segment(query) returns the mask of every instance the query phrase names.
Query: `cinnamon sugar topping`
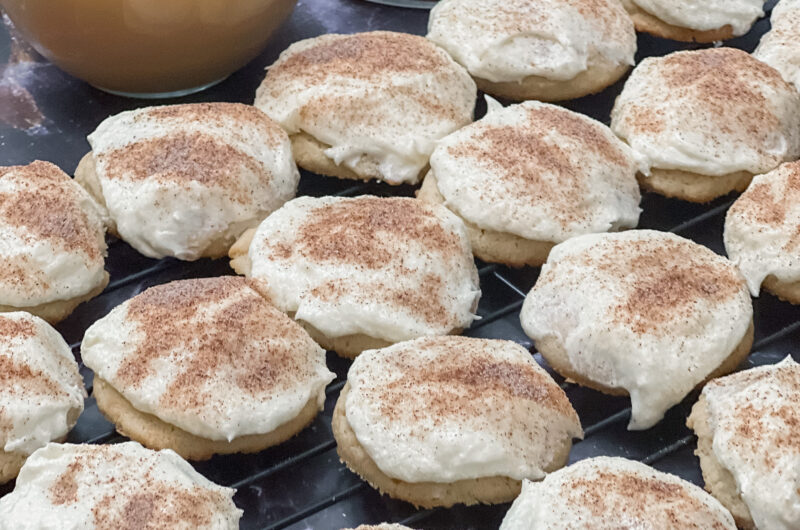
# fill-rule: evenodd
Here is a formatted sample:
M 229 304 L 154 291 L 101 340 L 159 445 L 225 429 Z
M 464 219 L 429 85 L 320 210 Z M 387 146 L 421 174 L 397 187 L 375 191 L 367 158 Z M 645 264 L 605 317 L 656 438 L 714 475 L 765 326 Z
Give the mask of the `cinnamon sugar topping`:
M 53 521 L 59 521 L 63 527 L 134 530 L 212 529 L 219 530 L 237 528 L 241 513 L 232 502 L 233 490 L 217 486 L 207 480 L 171 451 L 151 451 L 134 442 L 120 444 L 94 445 L 51 444 L 32 455 L 29 461 L 38 468 L 36 473 L 22 472 L 16 489 L 10 496 L 16 503 L 11 511 L 0 502 L 0 512 L 11 521 L 20 515 L 20 506 L 27 510 L 35 506 L 32 513 L 26 514 L 26 527 L 51 526 Z
M 402 377 L 396 378 L 387 384 L 376 384 L 367 397 L 380 403 L 382 414 L 390 421 L 412 421 L 416 415 L 444 418 L 462 418 L 467 420 L 481 416 L 486 408 L 494 401 L 519 400 L 531 402 L 577 420 L 576 414 L 560 387 L 543 371 L 528 362 L 508 361 L 493 354 L 494 350 L 504 348 L 504 342 L 455 336 L 422 339 L 408 343 L 405 351 L 398 347 L 389 355 L 383 356 L 384 369 L 391 373 L 403 373 Z M 414 408 L 411 396 L 421 394 L 425 411 Z M 423 359 L 416 353 L 420 350 L 433 354 Z
M 245 204 L 251 199 L 249 189 L 243 188 L 240 173 L 243 168 L 262 179 L 264 187 L 268 185 L 271 177 L 264 167 L 249 155 L 222 141 L 199 132 L 176 132 L 169 136 L 145 139 L 115 150 L 100 156 L 107 161 L 105 174 L 109 178 L 122 178 L 141 181 L 152 178 L 187 185 L 193 182 L 227 189 L 238 202 Z
M 156 364 L 168 359 L 178 370 L 160 399 L 160 406 L 181 410 L 205 407 L 224 399 L 221 389 L 231 385 L 254 397 L 267 393 L 279 392 L 308 376 L 309 368 L 295 352 L 298 347 L 307 347 L 310 340 L 302 329 L 270 304 L 242 277 L 220 277 L 178 281 L 148 289 L 130 301 L 127 310 L 127 317 L 143 335 L 136 350 L 122 360 L 116 375 L 122 384 L 137 388 L 148 378 L 157 377 Z
M 396 197 L 392 198 L 359 197 L 325 205 L 314 210 L 310 220 L 302 225 L 298 234 L 299 247 L 297 251 L 304 257 L 317 261 L 335 261 L 357 265 L 372 269 L 382 268 L 403 257 L 395 255 L 397 241 L 412 242 L 448 258 L 463 253 L 462 244 L 456 235 L 444 229 L 439 219 L 425 203 L 413 199 Z
M 327 35 L 318 39 L 315 44 L 289 56 L 288 58 L 269 70 L 269 77 L 291 76 L 318 81 L 334 75 L 344 75 L 348 77 L 366 79 L 404 72 L 423 73 L 434 71 L 449 66 L 445 55 L 426 39 L 414 35 L 384 31 L 378 31 L 351 35 Z
M 13 185 L 20 188 L 0 194 L 0 219 L 11 226 L 23 228 L 30 232 L 29 239 L 45 239 L 69 252 L 83 252 L 91 261 L 102 259 L 104 250 L 98 240 L 98 227 L 92 225 L 87 213 L 81 207 L 82 198 L 78 192 L 77 185 L 62 171 L 56 166 L 48 162 L 36 161 L 26 166 L 0 167 L 0 179 L 13 181 Z
M 733 298 L 744 289 L 744 282 L 732 266 L 705 248 L 685 240 L 659 238 L 650 240 L 612 242 L 600 255 L 593 258 L 583 258 L 596 262 L 598 269 L 630 285 L 621 303 L 613 310 L 617 322 L 624 324 L 638 334 L 658 333 L 664 323 L 683 318 L 687 311 L 701 302 L 720 303 Z
M 216 102 L 212 103 L 199 103 L 159 106 L 148 108 L 146 113 L 138 116 L 137 121 L 145 117 L 169 122 L 184 123 L 199 122 L 221 128 L 228 126 L 230 122 L 253 128 L 258 132 L 259 139 L 274 148 L 280 145 L 285 134 L 280 127 L 262 112 L 252 106 L 238 103 Z
M 570 484 L 573 489 L 569 496 L 570 502 L 578 506 L 585 507 L 600 521 L 604 515 L 620 510 L 620 499 L 626 499 L 624 511 L 627 517 L 643 523 L 652 520 L 655 510 L 659 511 L 658 517 L 673 528 L 704 530 L 727 530 L 727 526 L 718 520 L 708 523 L 698 524 L 695 514 L 705 509 L 703 503 L 688 491 L 686 485 L 678 482 L 667 482 L 657 477 L 654 473 L 648 474 L 623 471 L 599 471 L 590 479 L 574 479 Z
M 779 118 L 769 108 L 765 87 L 771 85 L 784 90 L 791 88 L 774 69 L 741 50 L 730 48 L 719 48 L 690 52 L 674 53 L 663 59 L 664 74 L 669 90 L 686 91 L 691 87 L 697 100 L 708 106 L 708 115 L 716 118 L 724 132 L 733 133 L 739 128 L 750 137 L 757 138 L 767 131 L 780 125 Z

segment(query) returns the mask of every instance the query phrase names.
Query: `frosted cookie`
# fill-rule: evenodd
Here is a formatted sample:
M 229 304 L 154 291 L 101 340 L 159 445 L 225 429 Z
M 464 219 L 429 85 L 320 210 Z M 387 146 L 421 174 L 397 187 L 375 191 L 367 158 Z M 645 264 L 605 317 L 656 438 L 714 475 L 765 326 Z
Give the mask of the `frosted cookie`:
M 508 502 L 519 494 L 522 479 L 539 480 L 547 473 L 565 465 L 574 438 L 583 437 L 579 419 L 563 391 L 535 361 L 526 349 L 510 341 L 477 339 L 464 337 L 432 337 L 408 341 L 382 349 L 365 352 L 354 361 L 334 411 L 332 426 L 338 453 L 345 464 L 382 493 L 427 508 L 457 504 L 490 504 Z
M 748 32 L 756 20 L 764 15 L 763 7 L 766 0 L 621 0 L 634 22 L 637 30 L 663 38 L 687 42 L 711 43 L 743 35 Z
M 517 266 L 543 264 L 553 245 L 580 234 L 618 230 L 633 227 L 638 223 L 640 194 L 636 178 L 638 166 L 629 147 L 621 141 L 604 125 L 580 114 L 556 106 L 534 102 L 492 110 L 482 119 L 448 136 L 439 143 L 431 158 L 431 168 L 418 195 L 420 199 L 445 205 L 465 222 L 474 254 L 482 260 Z
M 733 264 L 705 247 L 672 234 L 647 230 L 638 230 L 623 233 L 579 236 L 557 246 L 552 251 L 534 287 L 526 298 L 521 313 L 521 324 L 548 363 L 563 376 L 585 386 L 613 395 L 630 395 L 632 408 L 629 430 L 649 429 L 662 419 L 665 412 L 707 379 L 732 372 L 749 353 L 753 338 L 752 305 L 745 281 Z
M 85 389 L 75 360 L 69 347 L 59 333 L 40 318 L 24 312 L 0 313 L 0 485 L 15 477 L 28 456 L 34 451 L 52 441 L 63 439 L 75 424 L 84 407 Z
M 727 253 L 731 260 L 740 270 L 746 279 L 753 296 L 758 296 L 762 286 L 780 298 L 795 304 L 800 304 L 800 161 L 786 164 L 766 174 L 755 177 L 749 187 L 729 209 L 725 221 L 724 240 Z
M 664 195 L 697 202 L 705 202 L 735 190 L 744 191 L 753 175 L 770 171 L 780 164 L 800 157 L 800 94 L 772 68 L 738 49 L 717 48 L 694 51 L 681 51 L 662 57 L 644 59 L 631 74 L 611 113 L 613 131 L 630 145 L 651 169 L 641 177 L 642 187 Z
M 797 435 L 800 422 L 800 365 L 789 357 L 776 365 L 759 367 L 711 381 L 706 385 L 687 422 L 699 437 L 697 450 L 707 490 L 730 510 L 740 528 L 787 530 L 800 528 L 800 440 Z
M 768 64 L 780 72 L 784 79 L 800 90 L 800 0 L 780 0 L 770 14 L 771 30 L 762 36 L 760 43 L 753 53 L 754 57 Z
M 324 404 L 326 386 L 335 376 L 326 369 L 324 352 L 301 327 L 271 305 L 243 278 L 230 276 L 178 281 L 151 288 L 118 306 L 87 329 L 81 348 L 82 360 L 95 372 L 94 393 L 98 407 L 115 425 L 118 432 L 154 449 L 170 448 L 187 459 L 200 460 L 222 453 L 256 452 L 289 439 L 309 424 Z
M 106 207 L 111 221 L 109 230 L 146 256 L 156 258 L 171 256 L 184 260 L 224 256 L 235 239 L 295 195 L 300 174 L 292 158 L 290 141 L 282 129 L 256 108 L 236 103 L 201 103 L 143 108 L 118 114 L 105 119 L 88 138 L 92 151 L 83 158 L 75 172 L 75 178 Z
M 104 268 L 106 252 L 105 225 L 102 209 L 91 196 L 55 165 L 47 162 L 37 161 L 25 166 L 0 166 L 0 282 L 0 312 L 23 310 L 41 317 L 53 324 L 65 318 L 81 303 L 99 294 L 107 285 L 109 277 Z
M 300 167 L 322 175 L 361 180 L 378 179 L 394 185 L 419 183 L 437 140 L 472 121 L 477 88 L 468 73 L 442 50 L 422 37 L 400 33 L 379 31 L 349 35 L 329 34 L 293 43 L 268 70 L 267 76 L 257 91 L 254 104 L 282 126 L 290 135 L 295 159 Z
M 660 472 L 642 463 L 622 458 L 597 457 L 583 460 L 550 474 L 540 483 L 524 481 L 521 496 L 515 500 L 500 526 L 500 530 L 548 530 L 557 529 L 586 530 L 617 529 L 625 528 L 671 530 L 698 529 L 737 530 L 731 514 L 715 499 L 699 487 L 671 474 Z
M 242 513 L 232 501 L 235 490 L 219 486 L 206 479 L 172 451 L 150 451 L 134 441 L 110 445 L 92 445 L 50 444 L 34 453 L 20 472 L 14 491 L 0 499 L 0 530 L 84 529 L 89 530 L 124 529 L 151 530 L 161 529 L 180 530 L 237 530 Z
M 331 197 L 315 198 L 303 197 L 291 201 L 264 221 L 256 231 L 246 233 L 231 249 L 232 266 L 237 272 L 255 280 L 255 284 L 272 303 L 301 322 L 320 345 L 350 359 L 366 349 L 377 348 L 417 337 L 458 333 L 472 323 L 480 294 L 478 276 L 466 230 L 460 219 L 444 207 L 409 198 L 362 196 L 354 198 Z
M 427 38 L 441 46 L 469 71 L 480 89 L 490 94 L 514 100 L 535 99 L 554 101 L 571 99 L 598 92 L 617 81 L 633 64 L 637 45 L 634 25 L 618 0 L 442 0 L 431 10 Z

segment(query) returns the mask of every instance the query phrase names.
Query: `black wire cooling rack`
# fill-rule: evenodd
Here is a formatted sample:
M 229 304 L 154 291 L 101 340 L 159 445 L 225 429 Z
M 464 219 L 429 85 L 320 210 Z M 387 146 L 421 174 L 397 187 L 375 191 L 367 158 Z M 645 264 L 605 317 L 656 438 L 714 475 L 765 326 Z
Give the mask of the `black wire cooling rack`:
M 330 426 L 333 406 L 346 377 L 350 362 L 328 353 L 328 365 L 338 376 L 328 388 L 325 409 L 310 426 L 290 441 L 254 455 L 220 456 L 194 466 L 212 481 L 238 489 L 234 500 L 244 511 L 241 529 L 334 529 L 384 521 L 397 522 L 423 529 L 496 529 L 509 506 L 456 507 L 449 509 L 416 510 L 414 506 L 382 496 L 339 463 Z M 585 439 L 574 444 L 570 462 L 597 455 L 621 456 L 638 460 L 702 485 L 698 462 L 694 455 L 695 439 L 684 422 L 697 396 L 696 392 L 668 412 L 664 420 L 645 432 L 627 432 L 626 427 L 630 412 L 629 399 L 607 396 L 569 383 L 553 373 L 578 412 L 585 431 Z M 226 260 L 185 263 L 173 259 L 155 260 L 144 258 L 123 242 L 112 241 L 107 264 L 112 281 L 102 295 L 81 306 L 58 327 L 79 359 L 80 341 L 86 328 L 116 305 L 148 287 L 177 279 L 232 274 Z M 519 313 L 524 297 L 537 279 L 538 268 L 513 269 L 478 262 L 483 295 L 477 313 L 482 317 L 464 334 L 475 337 L 512 339 L 532 350 L 532 344 L 520 328 Z M 644 194 L 640 227 L 674 232 L 723 253 L 722 230 L 725 213 L 736 196 L 732 195 L 702 206 Z M 745 367 L 777 362 L 790 353 L 800 360 L 800 307 L 791 306 L 766 293 L 755 301 L 755 344 Z M 371 9 L 393 29 L 403 29 L 405 17 L 410 16 L 407 31 L 420 32 L 423 26 L 418 15 L 407 15 L 407 11 L 364 4 L 361 0 L 301 1 L 295 19 L 265 55 L 270 61 L 292 38 L 291 29 L 301 27 L 305 33 L 323 33 L 324 27 L 297 26 L 313 19 L 316 3 L 333 12 L 336 5 L 365 14 Z M 299 195 L 413 195 L 413 189 L 373 183 L 359 184 L 302 173 Z M 69 442 L 116 443 L 124 440 L 102 416 L 90 396 L 84 413 L 69 437 Z M 622 81 L 601 94 L 565 104 L 607 123 L 614 99 L 622 88 Z M 640 35 L 638 58 L 692 47 Z M 769 24 L 765 18 L 748 35 L 726 44 L 752 51 Z M 249 101 L 252 92 L 228 92 L 225 84 L 205 98 Z M 110 114 L 119 110 L 117 101 L 94 95 Z M 366 22 L 350 20 L 345 25 L 353 31 L 376 28 Z M 87 387 L 91 392 L 91 372 L 82 368 Z M 84 148 L 79 147 L 70 156 L 77 159 Z M 0 489 L 2 495 L 13 487 L 13 483 Z M 247 76 L 261 76 L 259 68 Z

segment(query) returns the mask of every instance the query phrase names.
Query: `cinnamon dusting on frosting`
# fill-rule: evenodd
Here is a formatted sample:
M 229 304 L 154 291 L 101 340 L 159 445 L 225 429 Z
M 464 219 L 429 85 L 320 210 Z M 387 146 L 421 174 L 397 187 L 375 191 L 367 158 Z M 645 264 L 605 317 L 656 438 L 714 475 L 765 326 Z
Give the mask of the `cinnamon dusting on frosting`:
M 739 217 L 745 221 L 765 227 L 780 228 L 791 219 L 791 212 L 800 202 L 800 162 L 791 162 L 782 165 L 773 172 L 775 178 L 759 180 L 751 185 L 730 208 L 729 215 Z M 789 240 L 783 245 L 783 250 L 790 251 L 800 247 L 800 224 L 789 236 Z
M 58 396 L 62 393 L 57 383 L 47 375 L 39 370 L 31 368 L 27 363 L 16 362 L 11 358 L 5 355 L 0 354 L 0 385 L 3 389 L 0 393 L 17 394 L 23 394 L 27 395 L 32 399 L 36 399 L 36 395 Z
M 507 126 L 482 126 L 483 130 L 468 140 L 449 147 L 448 152 L 453 158 L 468 158 L 492 171 L 493 175 L 507 182 L 511 193 L 530 198 L 532 203 L 545 203 L 554 206 L 551 214 L 564 227 L 581 222 L 586 214 L 580 206 L 588 192 L 584 169 L 570 150 L 589 151 L 598 159 L 612 166 L 627 168 L 632 164 L 630 157 L 609 131 L 603 131 L 603 124 L 595 123 L 570 111 L 550 106 L 525 107 L 526 119 L 522 124 Z M 481 122 L 477 122 L 473 127 L 481 127 Z
M 333 76 L 340 75 L 353 78 L 368 79 L 389 74 L 408 72 L 423 73 L 449 67 L 449 62 L 446 55 L 427 39 L 414 35 L 385 31 L 378 31 L 351 35 L 327 35 L 318 39 L 314 45 L 292 55 L 269 70 L 269 77 L 289 76 L 289 78 L 299 77 L 319 82 Z
M 105 173 L 108 178 L 137 180 L 156 179 L 186 185 L 193 182 L 228 189 L 239 203 L 246 204 L 251 199 L 249 191 L 242 187 L 240 175 L 243 168 L 255 175 L 259 175 L 265 187 L 273 177 L 263 166 L 250 156 L 227 143 L 203 133 L 195 132 L 178 132 L 167 136 L 141 140 L 100 156 L 107 161 Z
M 13 179 L 15 184 L 23 188 L 10 193 L 0 193 L 0 219 L 9 225 L 24 228 L 30 233 L 29 240 L 45 239 L 69 252 L 83 252 L 91 260 L 101 260 L 104 249 L 99 247 L 97 230 L 90 223 L 87 213 L 80 206 L 81 197 L 77 186 L 68 175 L 49 162 L 36 161 L 26 166 L 0 167 L 0 179 Z M 9 274 L 4 270 L 3 275 Z
M 736 400 L 738 407 L 724 412 L 731 415 L 725 422 L 737 435 L 737 444 L 745 454 L 749 454 L 752 460 L 763 459 L 767 466 L 774 467 L 773 457 L 778 453 L 787 453 L 800 454 L 800 439 L 797 435 L 800 429 L 800 365 L 794 363 L 772 366 L 767 369 L 747 370 L 711 381 L 709 390 L 714 392 L 721 390 L 726 394 L 736 393 L 741 395 Z M 766 399 L 767 395 L 763 393 L 767 388 L 776 392 L 777 396 Z
M 212 508 L 223 503 L 225 499 L 220 493 L 195 486 L 190 489 L 175 488 L 164 482 L 152 482 L 142 491 L 133 492 L 126 500 L 121 510 L 110 510 L 109 508 L 118 504 L 117 495 L 110 495 L 100 500 L 92 510 L 95 524 L 99 528 L 111 528 L 121 530 L 166 530 L 180 526 L 196 526 L 211 525 L 213 518 Z
M 111 528 L 123 530 L 166 530 L 178 527 L 207 527 L 212 524 L 215 514 L 228 512 L 230 508 L 230 500 L 220 491 L 192 484 L 171 483 L 156 477 L 156 473 L 171 472 L 178 473 L 182 472 L 165 455 L 140 448 L 133 453 L 122 451 L 134 445 L 129 443 L 122 446 L 112 445 L 102 446 L 92 445 L 74 446 L 65 470 L 52 483 L 48 492 L 50 500 L 54 505 L 82 504 L 90 501 L 92 523 L 98 528 Z M 92 500 L 96 492 L 109 489 L 114 492 Z
M 223 127 L 229 122 L 256 128 L 259 134 L 259 140 L 265 142 L 271 147 L 278 147 L 283 140 L 285 134 L 280 126 L 266 116 L 263 112 L 252 106 L 239 103 L 213 102 L 215 103 L 198 103 L 160 106 L 147 108 L 145 112 L 136 117 L 136 121 L 144 119 L 152 119 L 168 121 L 175 121 L 180 123 L 197 122 Z
M 760 139 L 767 145 L 767 136 L 781 125 L 780 116 L 776 116 L 767 98 L 774 90 L 793 92 L 793 88 L 783 80 L 777 71 L 743 51 L 732 48 L 717 48 L 673 53 L 659 60 L 666 84 L 665 88 L 704 105 L 708 117 L 714 121 L 722 132 L 747 138 L 753 143 Z
M 583 257 L 591 262 L 595 258 L 599 270 L 621 280 L 629 279 L 631 288 L 624 294 L 622 302 L 615 307 L 614 312 L 617 321 L 626 325 L 639 334 L 659 332 L 662 324 L 681 318 L 699 301 L 723 302 L 732 298 L 744 289 L 744 282 L 733 266 L 703 247 L 688 241 L 659 238 L 648 240 L 614 242 L 604 248 L 597 258 Z
M 388 418 L 399 421 L 419 414 L 444 419 L 450 417 L 480 418 L 487 405 L 493 401 L 520 400 L 531 402 L 574 418 L 577 423 L 577 416 L 561 388 L 545 373 L 539 372 L 530 364 L 495 359 L 490 350 L 499 346 L 500 341 L 451 336 L 414 341 L 409 347 L 415 350 L 394 352 L 391 358 L 385 356 L 382 361 L 390 372 L 402 373 L 403 377 L 369 391 L 380 405 L 382 413 Z M 429 364 L 419 365 L 415 349 L 435 352 L 435 357 Z M 409 395 L 424 395 L 425 411 L 410 408 L 409 404 L 414 402 Z
M 711 521 L 704 521 L 703 527 L 698 524 L 695 514 L 706 510 L 705 506 L 683 484 L 664 481 L 655 476 L 648 476 L 621 470 L 615 472 L 598 470 L 592 478 L 578 478 L 569 482 L 567 496 L 571 504 L 588 508 L 599 521 L 607 514 L 616 513 L 621 510 L 625 513 L 625 519 L 640 522 L 648 525 L 653 523 L 653 512 L 659 510 L 659 520 L 673 528 L 726 530 L 727 526 L 718 520 L 714 520 L 711 527 L 706 525 Z M 619 504 L 619 499 L 627 499 L 624 507 Z M 632 522 L 632 526 L 638 526 Z
M 78 485 L 79 475 L 83 470 L 84 466 L 82 458 L 77 458 L 68 465 L 66 469 L 57 479 L 50 488 L 50 498 L 53 504 L 57 505 L 74 504 L 80 501 L 78 494 L 79 489 Z
M 303 364 L 295 350 L 309 345 L 311 340 L 298 324 L 276 309 L 252 288 L 250 281 L 240 277 L 219 277 L 174 282 L 148 289 L 130 301 L 127 311 L 128 318 L 138 327 L 143 336 L 135 351 L 124 358 L 116 375 L 123 384 L 137 387 L 147 378 L 157 376 L 154 365 L 158 360 L 167 358 L 180 367 L 178 375 L 171 381 L 160 400 L 162 407 L 183 409 L 207 406 L 210 401 L 224 400 L 225 396 L 218 392 L 229 384 L 253 396 L 280 391 L 307 377 L 309 368 Z
M 381 198 L 368 196 L 349 199 L 325 205 L 314 210 L 309 221 L 300 227 L 297 238 L 300 245 L 294 250 L 306 258 L 316 261 L 349 263 L 372 269 L 379 269 L 397 260 L 394 250 L 397 240 L 414 242 L 426 249 L 449 257 L 463 253 L 461 243 L 456 235 L 445 230 L 439 219 L 427 204 L 415 199 L 407 198 Z M 285 255 L 286 247 L 280 246 L 278 252 Z

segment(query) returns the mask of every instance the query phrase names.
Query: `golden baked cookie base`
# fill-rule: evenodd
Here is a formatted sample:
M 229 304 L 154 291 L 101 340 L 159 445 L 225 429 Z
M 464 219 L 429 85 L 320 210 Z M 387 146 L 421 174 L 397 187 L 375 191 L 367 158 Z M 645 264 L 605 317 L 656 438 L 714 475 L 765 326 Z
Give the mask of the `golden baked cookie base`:
M 98 178 L 96 172 L 94 159 L 90 151 L 80 161 L 74 173 L 75 181 L 84 187 L 101 206 L 107 210 L 106 202 L 102 193 L 102 189 Z M 199 258 L 205 258 L 218 259 L 226 256 L 232 243 L 230 239 L 221 237 L 211 242 L 203 251 Z M 107 228 L 107 232 L 117 238 L 123 239 L 119 234 L 114 220 L 108 216 Z
M 630 0 L 622 0 L 622 4 L 632 18 L 637 31 L 647 33 L 662 38 L 685 42 L 710 43 L 726 40 L 733 38 L 733 29 L 729 24 L 717 29 L 701 31 L 672 25 L 665 22 L 638 7 Z
M 531 266 L 540 266 L 545 263 L 549 254 L 555 243 L 545 241 L 529 240 L 514 234 L 483 229 L 460 217 L 466 226 L 474 255 L 485 262 L 500 263 L 514 267 Z M 439 191 L 437 181 L 434 173 L 431 169 L 425 177 L 417 195 L 418 199 L 431 203 L 444 205 L 444 198 Z
M 268 433 L 242 436 L 230 441 L 210 440 L 197 436 L 161 420 L 155 416 L 138 410 L 106 381 L 96 376 L 93 381 L 93 395 L 96 399 L 98 408 L 109 421 L 115 424 L 117 432 L 154 450 L 171 449 L 187 460 L 206 460 L 217 454 L 254 453 L 286 441 L 301 431 L 312 422 L 319 410 L 316 397 L 312 397 L 296 417 Z
M 548 337 L 544 339 L 535 341 L 535 347 L 553 369 L 565 378 L 583 386 L 614 396 L 629 396 L 627 390 L 608 386 L 574 370 L 564 347 L 555 337 Z M 703 381 L 696 386 L 699 388 L 712 379 L 731 373 L 745 360 L 750 353 L 753 341 L 754 331 L 753 321 L 751 320 L 748 329 L 740 342 L 726 359 Z
M 708 411 L 705 396 L 701 395 L 698 401 L 693 408 L 691 414 L 687 420 L 687 426 L 693 430 L 698 437 L 697 448 L 695 452 L 699 459 L 706 490 L 720 502 L 734 517 L 737 527 L 743 530 L 755 530 L 755 525 L 748 508 L 740 496 L 734 477 L 728 469 L 724 468 L 714 454 L 712 445 L 713 439 L 712 432 L 708 422 Z
M 339 356 L 350 359 L 354 359 L 361 353 L 366 350 L 383 348 L 392 345 L 393 342 L 363 334 L 354 334 L 336 337 L 328 337 L 305 321 L 296 321 L 303 326 L 315 342 L 325 349 L 336 352 Z M 240 238 L 231 247 L 228 254 L 231 259 L 230 265 L 237 274 L 250 276 L 251 264 L 248 254 L 249 247 L 256 229 L 251 229 L 244 232 Z M 463 329 L 453 329 L 449 334 L 456 335 L 462 333 Z M 268 293 L 261 292 L 262 296 L 269 299 Z M 294 313 L 289 313 L 290 318 L 294 318 Z M 255 287 L 259 287 L 256 282 Z
M 762 288 L 773 294 L 783 301 L 796 305 L 800 305 L 800 282 L 793 282 L 791 283 L 779 281 L 774 275 L 769 275 L 762 284 Z
M 14 479 L 18 476 L 19 472 L 26 461 L 29 455 L 17 453 L 11 453 L 0 451 L 0 485 L 5 484 Z M 77 419 L 80 414 L 81 410 L 76 409 L 70 413 L 71 418 L 67 419 L 73 427 Z M 64 436 L 52 441 L 58 443 L 62 443 L 66 440 L 66 436 Z
M 6 305 L 0 305 L 0 312 L 5 312 L 24 311 L 30 313 L 43 319 L 52 325 L 54 325 L 63 320 L 80 304 L 93 298 L 101 293 L 109 283 L 109 274 L 105 271 L 102 282 L 96 287 L 84 295 L 65 300 L 59 300 L 34 306 L 19 307 Z
M 600 92 L 620 79 L 631 68 L 628 64 L 616 65 L 599 56 L 594 58 L 594 63 L 586 70 L 569 80 L 563 81 L 552 80 L 541 76 L 529 76 L 518 82 L 494 82 L 477 77 L 473 77 L 479 89 L 491 95 L 506 99 L 518 101 L 534 99 L 536 100 L 552 102 L 569 100 Z
M 27 459 L 27 455 L 16 453 L 8 453 L 0 450 L 0 485 L 4 484 L 16 478 L 21 468 Z
M 345 403 L 349 388 L 348 382 L 343 388 L 335 406 L 332 422 L 332 428 L 340 458 L 347 467 L 380 492 L 394 498 L 403 500 L 422 508 L 449 507 L 455 504 L 492 504 L 510 502 L 519 495 L 522 481 L 500 476 L 460 480 L 450 483 L 421 482 L 411 483 L 392 478 L 382 472 L 360 444 L 346 418 Z M 571 439 L 544 469 L 548 472 L 554 471 L 566 465 L 572 444 Z
M 654 192 L 664 196 L 699 203 L 705 203 L 734 191 L 745 191 L 754 176 L 748 172 L 737 172 L 719 176 L 709 176 L 696 173 L 677 170 L 668 170 L 653 168 L 649 176 L 638 174 L 639 185 L 645 190 Z
M 84 188 L 107 213 L 107 207 L 100 183 L 96 173 L 96 168 L 92 151 L 83 156 L 74 172 L 74 180 Z M 106 225 L 107 232 L 116 238 L 120 238 L 114 220 L 108 217 Z
M 319 141 L 303 131 L 290 136 L 293 155 L 298 166 L 313 173 L 343 179 L 366 181 L 375 180 L 383 180 L 376 163 L 362 158 L 353 170 L 343 165 L 338 165 L 323 152 L 330 146 Z M 396 183 L 385 182 L 392 185 Z M 410 185 L 416 182 L 409 182 Z M 420 174 L 424 174 L 424 169 Z

